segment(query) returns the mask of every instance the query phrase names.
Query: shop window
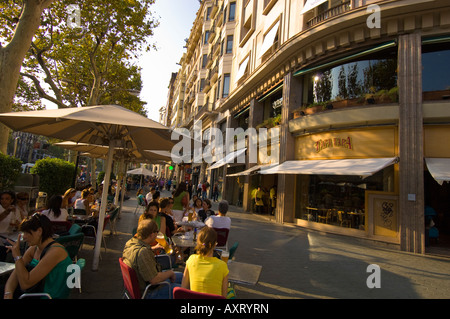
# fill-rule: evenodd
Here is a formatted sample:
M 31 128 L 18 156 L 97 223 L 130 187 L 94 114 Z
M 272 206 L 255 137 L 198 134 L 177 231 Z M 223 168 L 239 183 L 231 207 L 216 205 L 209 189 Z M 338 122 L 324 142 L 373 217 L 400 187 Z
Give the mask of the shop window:
M 397 52 L 395 48 L 382 52 L 378 52 L 362 56 L 355 60 L 334 66 L 321 68 L 314 68 L 315 70 L 308 73 L 304 74 L 303 89 L 303 108 L 306 109 L 312 107 L 323 110 L 332 109 L 356 105 L 361 105 L 394 103 L 398 103 L 397 68 Z
M 424 45 L 422 49 L 422 81 L 423 99 L 424 101 L 431 100 L 445 100 L 450 99 L 450 42 L 442 43 L 428 45 Z
M 265 100 L 264 99 L 263 116 L 263 123 L 260 124 L 258 128 L 261 127 L 265 127 L 270 128 L 279 125 L 281 122 L 281 115 L 283 98 L 282 97 L 282 92 L 281 90 L 273 95 Z
M 394 168 L 392 165 L 371 176 L 364 179 L 358 176 L 318 175 L 297 175 L 296 182 L 296 191 L 295 214 L 296 218 L 318 223 L 363 230 L 366 224 L 365 209 L 365 195 L 366 191 L 377 191 L 392 192 L 394 185 Z

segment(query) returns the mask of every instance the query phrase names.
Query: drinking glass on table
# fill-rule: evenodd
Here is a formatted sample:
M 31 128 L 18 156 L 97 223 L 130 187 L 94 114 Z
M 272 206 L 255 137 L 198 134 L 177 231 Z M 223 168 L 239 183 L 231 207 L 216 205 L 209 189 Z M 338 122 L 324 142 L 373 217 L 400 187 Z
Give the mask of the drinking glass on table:
M 159 232 L 156 238 L 156 240 L 164 249 L 166 253 L 167 254 L 169 255 L 173 253 L 173 250 L 170 244 L 167 242 L 163 233 Z
M 229 256 L 229 252 L 227 251 L 222 251 L 221 256 L 221 260 L 222 260 L 226 263 L 228 263 Z

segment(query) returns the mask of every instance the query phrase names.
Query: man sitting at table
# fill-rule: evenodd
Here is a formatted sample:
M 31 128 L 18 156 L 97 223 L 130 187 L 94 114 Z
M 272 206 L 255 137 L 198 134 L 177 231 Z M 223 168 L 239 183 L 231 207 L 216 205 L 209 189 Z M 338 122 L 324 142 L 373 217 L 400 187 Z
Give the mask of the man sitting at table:
M 222 200 L 219 204 L 218 209 L 218 215 L 212 215 L 205 220 L 205 225 L 206 225 L 212 228 L 225 228 L 230 229 L 231 227 L 231 219 L 228 217 L 226 215 L 228 211 L 229 205 L 227 201 L 226 200 Z
M 124 248 L 123 255 L 123 259 L 126 264 L 135 270 L 137 275 L 141 292 L 144 292 L 146 285 L 150 284 L 154 285 L 163 281 L 169 281 L 171 286 L 162 285 L 151 287 L 145 297 L 147 299 L 172 299 L 172 291 L 174 287 L 181 286 L 181 283 L 183 274 L 179 272 L 175 272 L 171 270 L 161 272 L 161 267 L 157 262 L 154 254 L 151 248 L 152 243 L 154 243 L 159 230 L 157 225 L 152 219 L 145 219 L 139 222 L 136 235 L 127 242 Z

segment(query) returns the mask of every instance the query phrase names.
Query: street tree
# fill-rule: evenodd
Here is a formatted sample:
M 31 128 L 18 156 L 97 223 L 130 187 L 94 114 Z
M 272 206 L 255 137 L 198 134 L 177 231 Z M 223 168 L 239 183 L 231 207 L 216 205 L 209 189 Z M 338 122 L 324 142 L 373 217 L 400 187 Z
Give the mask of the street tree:
M 32 39 L 40 25 L 40 19 L 42 12 L 55 0 L 25 0 L 21 1 L 15 0 L 3 0 L 0 4 L 0 18 L 2 23 L 6 20 L 15 25 L 13 31 L 7 27 L 1 30 L 0 47 L 0 113 L 12 111 L 13 100 L 19 79 L 19 75 L 22 63 L 30 47 Z M 6 126 L 0 123 L 0 152 L 6 153 L 9 130 Z M 10 9 L 15 8 L 19 4 L 21 10 L 16 11 Z M 1 26 L 6 24 L 0 24 Z
M 39 108 L 40 99 L 44 99 L 55 104 L 60 108 L 104 104 L 120 104 L 145 116 L 144 102 L 137 96 L 142 87 L 141 70 L 137 62 L 140 53 L 155 47 L 147 42 L 153 34 L 153 29 L 159 24 L 149 9 L 155 0 L 132 0 L 124 1 L 86 0 L 81 3 L 74 1 L 56 1 L 43 12 L 40 27 L 37 31 L 24 60 L 15 103 L 18 109 L 23 109 L 24 104 Z M 77 24 L 73 25 L 69 19 L 75 14 L 67 9 L 72 5 L 79 7 Z

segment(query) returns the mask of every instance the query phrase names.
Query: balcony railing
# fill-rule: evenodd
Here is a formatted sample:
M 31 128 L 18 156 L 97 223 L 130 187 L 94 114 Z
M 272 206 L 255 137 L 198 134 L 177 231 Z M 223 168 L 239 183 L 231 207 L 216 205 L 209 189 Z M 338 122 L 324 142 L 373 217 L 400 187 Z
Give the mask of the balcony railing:
M 337 16 L 350 10 L 351 8 L 351 3 L 352 2 L 348 1 L 329 9 L 319 14 L 313 18 L 308 21 L 307 20 L 306 27 L 309 28 L 313 26 L 330 18 Z

